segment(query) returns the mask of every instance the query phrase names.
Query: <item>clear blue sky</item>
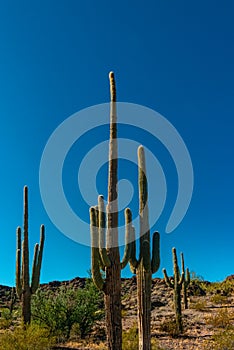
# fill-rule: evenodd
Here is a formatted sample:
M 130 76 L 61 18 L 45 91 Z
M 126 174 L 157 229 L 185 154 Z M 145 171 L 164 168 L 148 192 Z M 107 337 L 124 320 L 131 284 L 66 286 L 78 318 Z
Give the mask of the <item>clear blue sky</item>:
M 68 239 L 51 222 L 42 204 L 39 187 L 39 169 L 42 152 L 49 137 L 59 124 L 74 113 L 86 107 L 109 101 L 108 71 L 115 70 L 119 101 L 137 103 L 151 108 L 162 114 L 176 127 L 186 144 L 193 162 L 195 183 L 191 205 L 183 221 L 173 233 L 165 234 L 165 225 L 174 199 L 167 201 L 164 211 L 155 227 L 161 232 L 161 267 L 156 276 L 162 277 L 161 270 L 165 266 L 170 274 L 172 270 L 171 248 L 175 246 L 177 250 L 184 252 L 186 265 L 208 280 L 221 280 L 234 272 L 233 249 L 234 243 L 233 220 L 234 176 L 233 154 L 234 150 L 234 102 L 234 54 L 233 1 L 161 1 L 121 1 L 116 2 L 88 0 L 84 1 L 71 0 L 67 1 L 55 0 L 34 2 L 9 0 L 0 2 L 0 110 L 1 122 L 0 135 L 1 185 L 0 208 L 1 215 L 0 284 L 14 285 L 15 276 L 15 228 L 22 223 L 22 189 L 25 184 L 29 185 L 30 215 L 30 243 L 32 248 L 39 238 L 39 224 L 46 224 L 46 241 L 41 281 L 62 280 L 85 275 L 90 266 L 90 249 Z M 70 180 L 67 172 L 65 179 L 70 202 L 78 213 L 82 204 L 77 202 L 71 184 L 75 186 L 76 168 L 69 164 Z M 169 169 L 167 175 L 171 188 L 172 197 L 177 194 L 173 186 L 175 172 L 169 158 L 163 165 Z M 129 270 L 125 269 L 122 276 L 130 276 Z

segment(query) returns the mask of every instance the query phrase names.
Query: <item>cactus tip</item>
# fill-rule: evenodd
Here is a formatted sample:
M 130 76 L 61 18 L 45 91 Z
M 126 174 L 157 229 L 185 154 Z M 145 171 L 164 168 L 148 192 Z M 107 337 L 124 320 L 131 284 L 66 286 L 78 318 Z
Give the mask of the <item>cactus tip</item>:
M 126 215 L 130 215 L 131 213 L 131 209 L 130 208 L 126 208 L 125 211 Z
M 114 72 L 112 71 L 110 71 L 109 76 L 110 79 L 114 79 Z
M 93 207 L 90 207 L 89 212 L 90 210 L 90 214 L 96 213 L 95 212 L 95 207 L 91 206 Z

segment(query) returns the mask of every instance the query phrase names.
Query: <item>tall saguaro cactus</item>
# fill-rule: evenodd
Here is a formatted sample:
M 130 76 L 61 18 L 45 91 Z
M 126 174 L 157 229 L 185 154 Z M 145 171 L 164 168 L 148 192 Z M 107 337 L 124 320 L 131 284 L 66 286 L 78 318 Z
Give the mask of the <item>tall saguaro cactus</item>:
M 34 249 L 34 253 L 31 282 L 30 283 L 29 262 L 29 253 L 28 230 L 28 189 L 25 185 L 24 190 L 24 223 L 23 242 L 21 236 L 21 229 L 19 226 L 17 229 L 17 240 L 16 263 L 16 289 L 18 297 L 22 300 L 22 315 L 24 324 L 29 324 L 31 320 L 31 295 L 35 293 L 39 285 L 43 251 L 45 236 L 45 230 L 44 225 L 41 225 L 40 230 L 40 244 L 36 244 Z
M 150 243 L 150 229 L 149 224 L 148 201 L 148 187 L 146 173 L 145 155 L 143 146 L 138 147 L 138 171 L 139 193 L 139 205 L 140 227 L 140 236 L 139 259 L 136 259 L 136 249 L 134 228 L 132 226 L 132 233 L 131 237 L 132 243 L 130 251 L 131 256 L 129 261 L 132 272 L 136 272 L 137 280 L 137 290 L 138 312 L 139 343 L 139 350 L 151 350 L 151 294 L 152 274 L 158 270 L 160 263 L 159 240 L 159 232 L 154 232 L 153 237 L 152 258 L 151 260 Z
M 178 333 L 182 333 L 183 331 L 182 317 L 181 306 L 181 291 L 184 279 L 184 272 L 180 273 L 178 265 L 176 250 L 175 248 L 172 248 L 173 260 L 174 276 L 173 281 L 169 279 L 169 278 L 165 269 L 163 269 L 164 277 L 166 283 L 169 287 L 174 289 L 174 305 L 176 320 L 177 329 Z
M 181 253 L 181 265 L 182 273 L 184 274 L 184 278 L 182 286 L 183 297 L 184 307 L 186 309 L 188 309 L 188 304 L 187 289 L 190 283 L 190 273 L 188 268 L 187 267 L 185 272 L 184 257 L 183 253 Z
M 108 349 L 113 350 L 122 350 L 122 332 L 121 309 L 121 268 L 128 262 L 130 244 L 127 244 L 123 261 L 121 263 L 118 245 L 118 197 L 117 188 L 118 176 L 117 172 L 118 168 L 117 133 L 116 95 L 116 86 L 113 72 L 109 73 L 111 102 L 110 107 L 110 128 L 109 151 L 108 186 L 107 221 L 107 228 L 105 228 L 106 224 L 106 215 L 104 209 L 104 204 L 103 197 L 99 196 L 98 207 L 92 207 L 90 210 L 92 248 L 92 276 L 95 283 L 99 289 L 103 290 L 105 303 L 106 317 L 106 325 Z M 101 268 L 105 271 L 106 276 L 105 281 L 102 279 Z

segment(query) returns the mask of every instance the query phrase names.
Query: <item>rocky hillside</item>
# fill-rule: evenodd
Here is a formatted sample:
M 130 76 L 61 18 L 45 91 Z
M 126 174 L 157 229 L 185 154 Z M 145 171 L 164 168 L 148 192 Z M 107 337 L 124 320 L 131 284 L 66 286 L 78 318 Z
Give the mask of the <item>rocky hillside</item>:
M 234 275 L 227 277 L 224 283 L 197 282 L 193 281 L 189 288 L 189 309 L 183 311 L 183 320 L 185 331 L 183 336 L 177 337 L 173 336 L 173 325 L 172 321 L 174 317 L 173 302 L 173 290 L 167 287 L 162 279 L 155 278 L 152 282 L 152 337 L 157 339 L 159 345 L 163 350 L 184 349 L 191 350 L 196 349 L 200 350 L 205 348 L 211 341 L 214 334 L 223 330 L 229 325 L 234 327 Z M 135 325 L 137 320 L 136 295 L 136 277 L 126 279 L 122 279 L 122 303 L 123 309 L 122 313 L 123 319 L 123 327 L 125 332 Z M 41 285 L 41 289 L 46 289 L 55 290 L 61 286 L 65 286 L 75 288 L 82 288 L 85 284 L 85 278 L 78 277 L 69 281 L 60 282 L 56 281 Z M 10 304 L 11 287 L 0 286 L 0 298 L 2 307 Z M 104 322 L 101 322 L 95 329 L 93 340 L 94 343 L 103 340 L 104 328 Z M 68 348 L 81 349 L 81 347 L 76 347 L 75 343 L 70 343 Z M 91 349 L 91 344 L 87 348 Z

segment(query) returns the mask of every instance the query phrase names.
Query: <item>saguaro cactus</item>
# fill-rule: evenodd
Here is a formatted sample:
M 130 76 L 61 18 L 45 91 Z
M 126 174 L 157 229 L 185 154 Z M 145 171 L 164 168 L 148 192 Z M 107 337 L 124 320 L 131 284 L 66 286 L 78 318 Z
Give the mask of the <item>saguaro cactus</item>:
M 184 278 L 182 286 L 183 300 L 184 304 L 184 308 L 187 309 L 188 309 L 188 304 L 187 289 L 190 283 L 190 273 L 188 268 L 187 267 L 185 272 L 184 257 L 183 253 L 181 253 L 181 263 L 182 273 L 184 274 Z
M 113 72 L 109 73 L 110 85 L 110 93 L 111 97 L 110 112 L 110 128 L 109 151 L 108 186 L 107 221 L 107 227 L 105 231 L 106 221 L 106 217 L 104 207 L 103 197 L 99 196 L 99 203 L 98 208 L 92 207 L 90 210 L 91 228 L 92 244 L 92 276 L 95 283 L 104 293 L 106 316 L 106 328 L 108 349 L 113 350 L 122 350 L 122 332 L 121 309 L 121 268 L 126 265 L 129 255 L 130 244 L 127 244 L 123 261 L 120 261 L 120 257 L 118 243 L 118 197 L 117 188 L 118 176 L 117 172 L 118 166 L 117 135 L 116 93 L 115 81 Z M 104 269 L 106 277 L 104 282 L 101 273 L 100 268 Z
M 173 281 L 169 279 L 169 278 L 165 269 L 163 269 L 164 277 L 166 283 L 169 287 L 174 289 L 174 305 L 176 320 L 177 329 L 178 333 L 182 333 L 183 331 L 182 317 L 181 306 L 181 291 L 184 279 L 184 272 L 180 275 L 179 267 L 178 266 L 176 250 L 174 247 L 172 250 L 173 257 L 173 261 L 174 275 Z
M 24 324 L 29 324 L 31 320 L 31 295 L 35 293 L 39 285 L 43 251 L 45 236 L 45 230 L 44 225 L 41 225 L 40 230 L 40 244 L 36 243 L 34 250 L 34 255 L 33 262 L 31 283 L 30 284 L 29 261 L 29 254 L 28 231 L 28 189 L 25 185 L 24 190 L 24 229 L 23 242 L 21 239 L 21 229 L 19 226 L 17 229 L 17 240 L 16 263 L 16 289 L 18 297 L 22 300 L 22 315 Z
M 139 193 L 139 205 L 140 227 L 140 236 L 139 259 L 136 258 L 136 253 L 135 232 L 132 226 L 131 242 L 132 240 L 130 251 L 131 256 L 129 261 L 132 272 L 137 274 L 137 290 L 138 312 L 139 343 L 139 350 L 151 350 L 151 294 L 152 274 L 158 270 L 160 263 L 159 240 L 159 232 L 154 232 L 153 237 L 152 258 L 151 260 L 150 243 L 150 231 L 149 224 L 148 201 L 148 189 L 146 173 L 145 155 L 143 146 L 138 147 L 138 171 Z

